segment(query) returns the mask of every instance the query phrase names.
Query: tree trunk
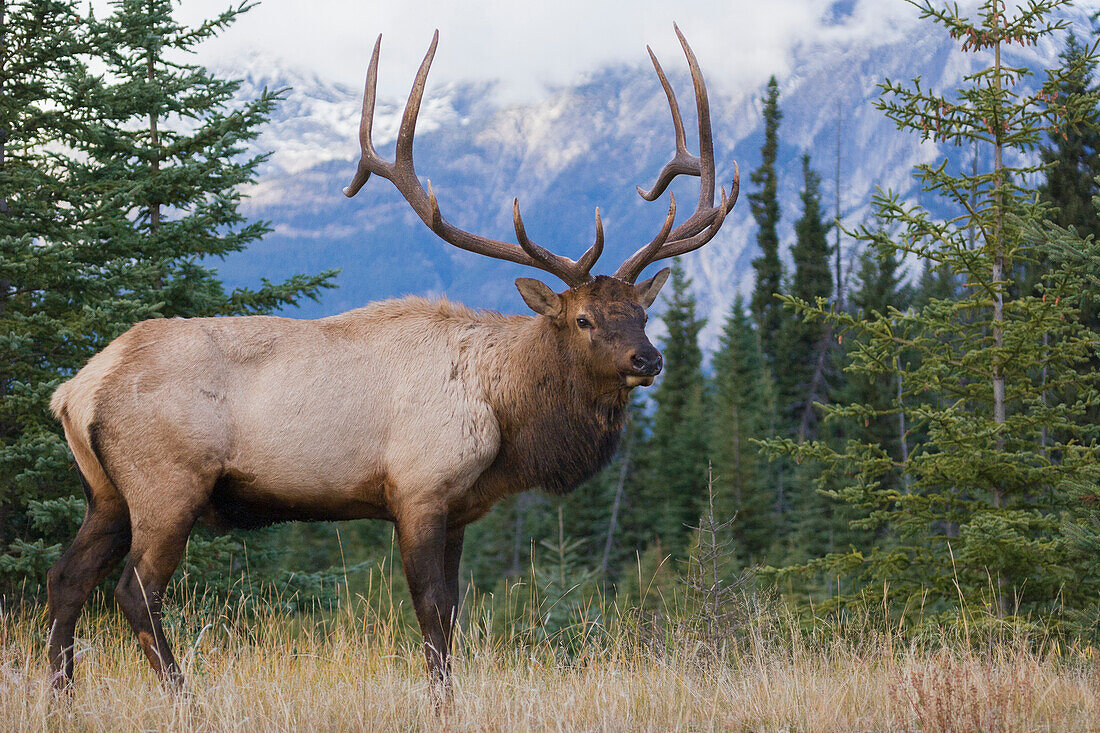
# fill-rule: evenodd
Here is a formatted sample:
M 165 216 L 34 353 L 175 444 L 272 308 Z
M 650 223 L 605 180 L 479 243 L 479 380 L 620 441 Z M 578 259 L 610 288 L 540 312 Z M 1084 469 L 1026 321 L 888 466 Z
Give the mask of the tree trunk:
M 993 304 L 992 327 L 995 352 L 992 366 L 993 418 L 995 425 L 1001 426 L 1006 422 L 1005 407 L 1005 381 L 1000 353 L 1004 343 L 1003 325 L 1004 319 L 1004 292 L 1001 282 L 1005 272 L 1005 256 L 1003 238 L 1004 217 L 1003 204 L 1003 121 L 995 117 L 994 143 L 994 180 L 995 214 L 992 270 Z M 1003 617 L 1009 613 L 1008 599 L 1005 593 L 1006 580 L 998 570 L 997 576 L 998 612 Z M 995 89 L 999 94 L 1002 85 L 1001 44 L 999 40 L 995 44 Z M 1005 491 L 1003 485 L 993 491 L 993 506 L 999 509 L 1005 506 Z M 995 442 L 996 452 L 1003 452 L 1005 447 L 1003 434 L 998 432 Z
M 903 485 L 907 495 L 910 490 L 910 477 L 908 471 L 908 463 L 909 455 L 904 407 L 902 402 L 903 390 L 903 381 L 900 356 L 895 358 L 897 377 L 897 385 L 896 394 L 898 406 L 899 436 L 899 442 L 900 456 L 903 468 L 902 473 Z
M 4 79 L 8 78 L 5 72 L 8 52 L 7 43 L 6 8 L 6 0 L 0 0 L 0 97 L 6 94 Z M 7 547 L 7 506 L 0 500 L 0 548 Z M 2 318 L 7 305 L 11 283 L 8 279 L 0 279 L 0 316 Z M 10 133 L 6 127 L 0 123 L 0 171 L 5 165 L 6 144 Z M 0 399 L 6 399 L 9 381 L 6 367 L 0 367 Z M 6 218 L 8 214 L 8 202 L 6 196 L 0 191 L 0 218 Z M 5 440 L 7 435 L 14 429 L 0 421 L 0 441 Z
M 837 118 L 834 185 L 835 191 L 835 201 L 834 246 L 836 294 L 837 311 L 844 311 L 844 294 L 841 265 L 840 228 L 841 207 L 840 194 L 841 166 L 841 136 L 843 108 L 838 98 L 837 109 Z
M 149 124 L 151 155 L 150 160 L 150 178 L 154 185 L 159 172 L 160 154 L 158 123 L 158 115 L 155 109 L 149 113 Z M 160 227 L 161 213 L 161 203 L 154 197 L 149 202 L 150 234 L 155 236 Z M 147 78 L 150 83 L 156 82 L 155 60 L 155 48 L 151 46 L 147 50 Z M 149 10 L 152 14 L 153 8 L 150 4 Z
M 524 493 L 519 495 L 516 500 L 514 506 L 516 514 L 513 530 L 514 531 L 512 561 L 510 571 L 506 574 L 514 578 L 518 577 L 522 574 L 522 570 L 520 562 L 523 544 L 523 518 L 526 507 L 528 494 Z
M 625 447 L 622 464 L 619 475 L 608 527 L 607 536 L 600 565 L 599 573 L 601 577 L 606 577 L 609 568 L 610 556 L 613 546 L 613 540 L 617 527 L 618 517 L 624 492 L 625 481 L 629 472 L 633 440 L 629 439 Z
M 830 350 L 832 338 L 832 327 L 830 323 L 823 331 L 815 349 L 816 353 L 815 368 L 807 391 L 806 400 L 800 418 L 798 437 L 799 443 L 815 438 L 816 434 L 811 432 L 811 422 L 814 417 L 814 402 L 825 400 L 827 356 Z

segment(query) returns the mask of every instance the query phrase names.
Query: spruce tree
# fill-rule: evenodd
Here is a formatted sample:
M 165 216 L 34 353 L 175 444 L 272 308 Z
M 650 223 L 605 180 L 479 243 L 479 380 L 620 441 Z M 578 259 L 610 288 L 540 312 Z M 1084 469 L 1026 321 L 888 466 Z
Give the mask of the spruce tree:
M 819 424 L 819 403 L 829 403 L 838 381 L 836 342 L 829 324 L 790 312 L 784 320 L 780 337 L 780 350 L 785 368 L 776 374 L 783 428 L 801 442 L 817 438 L 835 443 L 844 439 L 837 425 L 824 431 Z M 821 493 L 815 480 L 822 471 L 815 460 L 791 464 L 788 460 L 785 473 L 789 484 L 790 508 L 787 520 L 790 527 L 784 547 L 788 562 L 797 562 L 853 544 L 854 538 L 848 527 L 849 512 Z M 828 236 L 831 225 L 826 222 L 821 200 L 821 179 L 812 167 L 809 154 L 802 154 L 801 214 L 795 225 L 796 240 L 792 250 L 793 269 L 789 296 L 807 302 L 824 302 L 832 297 L 834 290 Z M 826 574 L 814 580 L 810 587 L 829 592 L 835 580 Z
M 1073 226 L 1081 236 L 1100 236 L 1100 220 L 1092 201 L 1100 190 L 1096 180 L 1100 173 L 1100 109 L 1087 106 L 1087 100 L 1095 98 L 1096 59 L 1071 31 L 1060 57 L 1059 80 L 1047 104 L 1055 115 L 1070 100 L 1086 100 L 1087 113 L 1080 119 L 1065 121 L 1049 130 L 1047 145 L 1041 147 L 1041 157 L 1046 166 L 1044 183 L 1040 187 L 1041 197 L 1055 208 L 1050 219 L 1062 227 Z
M 960 620 L 972 625 L 984 617 L 969 614 L 973 608 L 991 608 L 996 615 L 1050 613 L 1071 574 L 1057 515 L 1069 500 L 1063 487 L 1088 478 L 1099 458 L 1094 428 L 1078 422 L 1083 409 L 1096 401 L 1095 376 L 1084 368 L 1096 341 L 1083 330 L 1077 315 L 1084 285 L 1081 270 L 1066 262 L 1049 269 L 1034 296 L 1020 293 L 1018 259 L 1023 250 L 1050 249 L 1041 225 L 1046 210 L 1023 184 L 1040 170 L 1031 154 L 1054 125 L 1083 117 L 1096 103 L 1095 96 L 1066 100 L 1055 116 L 1047 103 L 1063 76 L 1054 69 L 1034 93 L 1027 91 L 1028 69 L 1006 65 L 1003 51 L 1010 45 L 1034 45 L 1067 25 L 1050 17 L 1066 2 L 1039 0 L 1007 12 L 999 0 L 983 2 L 976 22 L 923 1 L 917 7 L 986 64 L 951 96 L 885 81 L 879 106 L 900 128 L 965 150 L 977 143 L 990 152 L 985 169 L 959 174 L 943 164 L 920 164 L 914 172 L 926 194 L 943 197 L 962 214 L 945 221 L 888 193 L 876 196 L 875 205 L 886 230 L 863 228 L 859 234 L 881 255 L 891 252 L 930 260 L 957 279 L 959 294 L 952 299 L 930 298 L 922 308 L 856 317 L 819 303 L 793 301 L 799 312 L 855 334 L 848 371 L 870 377 L 900 375 L 904 393 L 886 411 L 865 403 L 826 406 L 831 420 L 870 420 L 902 410 L 927 437 L 900 462 L 881 442 L 853 440 L 841 447 L 788 440 L 770 440 L 769 451 L 823 463 L 822 483 L 839 476 L 845 485 L 828 493 L 862 512 L 861 527 L 888 532 L 893 541 L 870 552 L 834 552 L 810 564 L 851 578 L 836 602 L 923 611 L 925 621 Z M 908 488 L 889 488 L 884 478 L 898 470 Z M 1067 403 L 1056 398 L 1071 385 L 1078 385 L 1079 398 Z
M 782 313 L 776 295 L 781 291 L 782 269 L 779 251 L 778 227 L 780 216 L 776 162 L 778 151 L 778 128 L 782 115 L 778 102 L 778 83 L 773 75 L 769 80 L 763 106 L 764 126 L 764 142 L 761 149 L 761 164 L 751 175 L 751 183 L 760 188 L 749 195 L 752 214 L 757 224 L 757 245 L 761 253 L 752 263 L 755 273 L 755 282 L 751 305 L 764 353 L 770 361 L 776 358 L 776 347 L 782 321 Z
M 777 344 L 779 362 L 784 367 L 775 369 L 781 431 L 801 441 L 834 436 L 819 434 L 817 403 L 828 402 L 835 377 L 832 329 L 821 321 L 808 319 L 797 313 L 787 313 L 783 320 Z M 821 472 L 817 462 L 794 463 L 787 461 L 781 468 L 790 505 L 784 518 L 787 529 L 783 549 L 787 562 L 798 562 L 836 549 L 846 526 L 846 519 L 833 502 L 819 492 L 814 480 Z M 828 299 L 833 292 L 827 235 L 830 227 L 823 219 L 819 176 L 811 167 L 809 154 L 801 157 L 803 182 L 800 198 L 802 211 L 795 225 L 796 241 L 791 251 L 794 266 L 788 296 L 811 302 Z M 824 576 L 814 585 L 824 589 L 831 586 L 831 580 Z
M 258 98 L 236 106 L 231 103 L 241 82 L 216 78 L 200 65 L 182 63 L 176 58 L 225 30 L 250 6 L 244 3 L 194 27 L 183 26 L 174 19 L 172 0 L 117 0 L 112 15 L 93 26 L 101 46 L 108 79 L 95 90 L 97 107 L 106 111 L 105 129 L 85 150 L 90 157 L 87 174 L 103 184 L 110 209 L 105 212 L 101 237 L 113 247 L 139 251 L 147 263 L 139 296 L 158 302 L 160 315 L 230 315 L 266 312 L 304 296 L 314 296 L 335 273 L 329 272 L 310 277 L 297 276 L 284 283 L 225 293 L 213 267 L 201 260 L 240 251 L 270 230 L 265 222 L 247 222 L 239 210 L 243 186 L 253 180 L 266 155 L 247 156 L 245 145 L 254 140 L 282 94 L 264 89 Z
M 666 366 L 653 396 L 656 404 L 652 437 L 647 446 L 653 467 L 647 478 L 648 484 L 644 489 L 644 509 L 652 523 L 652 536 L 661 540 L 666 551 L 680 558 L 686 548 L 689 528 L 697 523 L 707 480 L 706 430 L 704 420 L 704 377 L 702 371 L 702 353 L 697 339 L 704 321 L 696 315 L 696 303 L 691 291 L 691 282 L 678 262 L 673 263 L 666 309 L 662 317 L 667 332 L 662 348 Z
M 56 0 L 26 0 L 0 5 L 0 335 L 0 593 L 17 586 L 24 573 L 39 578 L 52 558 L 42 534 L 68 531 L 79 522 L 81 505 L 71 494 L 68 472 L 69 462 L 66 446 L 46 407 L 58 371 L 76 368 L 88 355 L 87 317 L 83 311 L 81 282 L 70 274 L 83 270 L 82 263 L 71 263 L 85 212 L 96 205 L 95 192 L 75 179 L 76 159 L 70 150 L 88 131 L 88 118 L 94 113 L 82 95 L 89 41 L 73 4 Z M 36 500 L 66 496 L 66 504 L 44 512 L 35 512 Z
M 903 462 L 916 440 L 903 406 L 897 410 L 893 409 L 904 386 L 901 375 L 896 373 L 870 374 L 859 371 L 843 372 L 861 338 L 859 334 L 849 333 L 850 337 L 833 344 L 833 363 L 836 369 L 835 384 L 829 395 L 830 401 L 845 404 L 855 403 L 871 406 L 876 414 L 845 420 L 833 420 L 826 423 L 820 438 L 836 448 L 849 441 L 880 445 L 897 464 Z M 816 533 L 815 541 L 803 542 L 801 549 L 806 551 L 801 560 L 841 550 L 867 552 L 876 540 L 890 540 L 851 523 L 861 516 L 853 507 L 837 500 L 834 496 L 823 496 L 816 492 L 806 500 L 810 511 L 803 513 L 800 527 L 805 534 Z M 856 282 L 847 303 L 848 309 L 857 319 L 870 318 L 895 310 L 905 311 L 909 308 L 911 295 L 908 287 L 902 283 L 898 257 L 891 251 L 878 257 L 873 249 L 862 253 Z M 828 491 L 840 490 L 845 482 L 834 476 L 825 481 L 814 482 L 814 473 L 822 471 L 822 465 L 815 461 L 805 461 L 798 472 L 805 487 L 810 490 L 816 485 Z M 881 482 L 884 489 L 905 491 L 904 479 L 898 470 L 882 475 Z M 823 586 L 835 583 L 837 579 L 826 574 L 819 578 Z
M 252 181 L 263 156 L 246 156 L 243 145 L 254 139 L 277 99 L 272 93 L 235 108 L 231 100 L 239 84 L 217 79 L 182 55 L 228 26 L 247 6 L 238 7 L 192 29 L 174 23 L 168 0 L 118 2 L 104 21 L 78 18 L 70 3 L 28 2 L 15 7 L 5 24 L 20 41 L 8 48 L 4 76 L 13 89 L 25 83 L 24 97 L 2 99 L 6 118 L 16 120 L 8 147 L 20 159 L 18 179 L 5 180 L 9 210 L 4 218 L 2 278 L 10 282 L 2 314 L 4 360 L 11 368 L 2 397 L 3 422 L 15 429 L 5 433 L 0 462 L 4 474 L 6 526 L 16 530 L 0 548 L 0 572 L 9 587 L 36 582 L 74 532 L 83 508 L 60 429 L 47 410 L 50 393 L 97 351 L 138 320 L 152 317 L 256 314 L 319 292 L 333 273 L 225 292 L 208 259 L 241 249 L 268 230 L 262 222 L 246 222 L 238 210 L 242 186 Z M 30 104 L 8 116 L 8 99 Z M 102 76 L 87 71 L 92 62 L 105 67 Z M 8 76 L 7 69 L 22 69 L 20 77 Z
M 892 407 L 896 402 L 899 391 L 905 390 L 899 373 L 868 374 L 864 373 L 847 374 L 837 394 L 837 401 L 873 405 L 878 417 L 851 421 L 844 431 L 864 442 L 881 444 L 889 455 L 899 462 L 903 460 L 913 439 L 905 437 L 908 429 L 903 411 L 895 415 Z M 897 254 L 889 250 L 878 256 L 872 248 L 862 254 L 856 285 L 848 305 L 857 319 L 875 318 L 892 310 L 907 311 L 912 298 L 910 288 L 902 282 Z M 900 475 L 894 473 L 890 479 L 893 487 L 901 487 Z M 856 341 L 851 340 L 845 346 L 849 352 Z M 862 338 L 857 334 L 852 334 L 854 340 Z
M 1061 227 L 1072 227 L 1083 238 L 1100 236 L 1100 218 L 1092 201 L 1100 191 L 1097 179 L 1100 174 L 1100 107 L 1087 105 L 1087 100 L 1096 97 L 1096 58 L 1070 32 L 1064 49 L 1060 55 L 1062 80 L 1057 84 L 1056 91 L 1047 102 L 1056 115 L 1067 100 L 1085 99 L 1086 114 L 1080 120 L 1064 120 L 1050 131 L 1049 144 L 1041 149 L 1042 161 L 1047 164 L 1044 183 L 1040 188 L 1041 197 L 1055 208 L 1050 219 Z M 1022 287 L 1032 293 L 1048 267 L 1047 258 L 1042 251 L 1026 253 L 1023 265 L 1025 275 Z M 1091 330 L 1100 330 L 1100 294 L 1093 290 L 1092 295 L 1082 303 L 1082 319 Z M 1100 410 L 1092 409 L 1086 415 L 1086 422 L 1100 423 Z M 1100 369 L 1100 358 L 1092 361 L 1093 370 Z
M 816 434 L 817 414 L 814 404 L 827 399 L 831 368 L 831 348 L 833 342 L 829 325 L 799 317 L 788 317 L 783 324 L 780 341 L 784 367 L 778 374 L 780 404 L 792 431 L 802 439 L 811 438 Z M 820 176 L 811 168 L 809 155 L 802 155 L 803 188 L 801 193 L 802 213 L 795 227 L 796 241 L 791 251 L 794 267 L 790 295 L 802 301 L 815 302 L 819 299 L 827 300 L 833 293 L 832 273 L 829 260 L 831 250 L 827 238 L 830 225 L 825 222 L 821 203 Z
M 775 400 L 771 372 L 764 359 L 751 317 L 746 312 L 742 297 L 737 295 L 723 328 L 718 349 L 712 357 L 713 387 L 711 399 L 709 454 L 712 466 L 715 514 L 722 521 L 734 518 L 731 525 L 737 556 L 744 565 L 764 560 L 775 539 L 775 495 L 768 466 L 762 457 L 755 441 L 769 429 Z
M 532 515 L 530 494 L 523 494 L 506 499 L 494 506 L 488 515 L 467 529 L 462 562 L 462 576 L 469 579 L 478 590 L 491 591 L 504 577 L 513 580 L 520 577 L 529 569 L 532 534 Z
M 638 553 L 643 552 L 655 536 L 652 520 L 654 510 L 650 504 L 660 505 L 660 499 L 651 488 L 659 485 L 656 478 L 658 468 L 656 459 L 653 453 L 653 415 L 650 395 L 637 395 L 632 402 L 627 434 L 616 461 L 624 458 L 625 451 L 629 450 L 629 464 L 624 483 L 621 510 L 621 527 L 614 540 L 611 571 L 622 584 L 625 571 L 636 563 Z
M 1066 505 L 1062 523 L 1062 534 L 1066 549 L 1066 565 L 1072 569 L 1072 581 L 1066 588 L 1066 616 L 1072 627 L 1094 643 L 1100 636 L 1100 459 L 1060 488 Z M 1079 231 L 1048 223 L 1041 226 L 1030 226 L 1033 241 L 1046 244 L 1050 260 L 1058 270 L 1069 270 L 1080 274 L 1081 292 L 1075 296 L 1081 307 L 1088 303 L 1090 295 L 1100 292 L 1100 240 L 1083 238 Z M 1084 335 L 1091 343 L 1092 362 L 1087 366 L 1096 385 L 1096 361 L 1100 353 L 1100 326 L 1086 322 Z M 1086 424 L 1097 426 L 1097 422 L 1086 415 Z M 1093 411 L 1100 405 L 1100 400 L 1093 400 Z M 1100 199 L 1094 199 L 1094 206 L 1100 207 Z
M 957 283 L 954 273 L 930 259 L 923 259 L 920 277 L 916 284 L 912 299 L 912 305 L 919 308 L 923 307 L 933 300 L 947 300 L 954 299 L 958 293 Z
M 636 396 L 630 404 L 630 411 L 618 451 L 606 468 L 598 475 L 564 499 L 567 532 L 585 542 L 585 549 L 591 566 L 603 581 L 616 579 L 623 565 L 643 544 L 638 542 L 637 523 L 631 523 L 632 498 L 641 466 L 645 466 L 645 445 L 648 422 L 641 396 Z

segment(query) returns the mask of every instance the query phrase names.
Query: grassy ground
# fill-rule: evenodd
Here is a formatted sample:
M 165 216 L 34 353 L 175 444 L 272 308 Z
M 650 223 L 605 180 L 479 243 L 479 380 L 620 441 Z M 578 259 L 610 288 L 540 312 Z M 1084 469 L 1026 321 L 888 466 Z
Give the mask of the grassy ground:
M 737 648 L 717 654 L 689 634 L 642 632 L 629 616 L 606 627 L 597 623 L 549 640 L 531 631 L 502 634 L 486 608 L 470 608 L 456 659 L 453 703 L 441 713 L 435 711 L 426 685 L 418 643 L 398 614 L 358 601 L 326 614 L 286 617 L 274 610 L 210 609 L 193 600 L 169 619 L 177 651 L 190 681 L 189 695 L 172 695 L 159 687 L 123 620 L 108 606 L 88 614 L 78 631 L 77 686 L 71 697 L 53 693 L 44 653 L 44 620 L 40 613 L 0 615 L 0 729 L 10 731 L 50 730 L 67 731 L 467 730 L 490 731 L 555 730 L 936 731 L 1100 731 L 1100 671 L 1093 650 L 1013 640 L 983 645 L 897 643 L 888 633 L 866 632 L 811 640 L 791 630 L 774 634 L 774 623 L 753 623 L 740 633 Z M 565 639 L 572 639 L 573 652 L 565 653 Z

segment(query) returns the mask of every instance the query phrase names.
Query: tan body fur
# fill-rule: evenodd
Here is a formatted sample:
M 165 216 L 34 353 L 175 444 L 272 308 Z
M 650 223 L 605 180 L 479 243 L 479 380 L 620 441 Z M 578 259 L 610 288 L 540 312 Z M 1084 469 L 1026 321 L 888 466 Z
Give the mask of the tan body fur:
M 250 526 L 283 519 L 394 518 L 406 504 L 430 504 L 464 524 L 481 516 L 503 495 L 538 487 L 538 476 L 511 467 L 511 480 L 494 472 L 473 492 L 474 485 L 499 455 L 502 431 L 517 423 L 538 423 L 558 416 L 522 415 L 532 394 L 561 387 L 562 368 L 548 324 L 532 317 L 479 313 L 448 302 L 412 298 L 384 302 L 315 322 L 272 317 L 154 320 L 141 323 L 114 341 L 56 393 L 51 407 L 63 422 L 81 470 L 97 491 L 109 491 L 114 480 L 128 505 L 148 502 L 164 513 L 202 510 L 213 524 Z M 619 430 L 625 393 L 590 397 L 613 422 L 605 427 Z M 165 487 L 154 474 L 167 464 L 194 477 L 190 486 Z M 259 513 L 253 521 L 235 515 L 233 503 L 238 501 Z M 545 429 L 560 431 L 564 425 L 555 419 Z

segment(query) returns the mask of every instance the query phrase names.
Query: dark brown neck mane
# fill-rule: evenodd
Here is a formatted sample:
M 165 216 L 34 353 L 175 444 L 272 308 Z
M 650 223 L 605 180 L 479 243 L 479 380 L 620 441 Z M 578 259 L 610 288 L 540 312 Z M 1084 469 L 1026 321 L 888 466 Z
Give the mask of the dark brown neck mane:
M 623 431 L 629 392 L 617 384 L 598 383 L 573 354 L 550 319 L 545 317 L 527 317 L 513 322 L 506 341 L 497 342 L 489 355 L 489 377 L 484 388 L 498 418 L 501 432 L 501 450 L 491 469 L 501 480 L 506 478 L 511 493 L 539 487 L 555 495 L 566 494 L 594 475 L 609 462 L 616 450 Z

